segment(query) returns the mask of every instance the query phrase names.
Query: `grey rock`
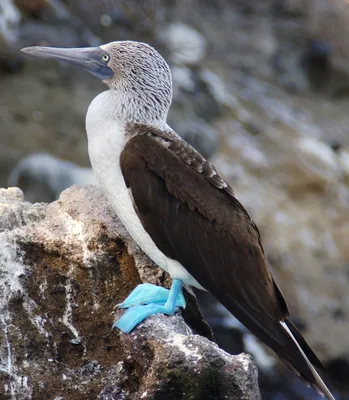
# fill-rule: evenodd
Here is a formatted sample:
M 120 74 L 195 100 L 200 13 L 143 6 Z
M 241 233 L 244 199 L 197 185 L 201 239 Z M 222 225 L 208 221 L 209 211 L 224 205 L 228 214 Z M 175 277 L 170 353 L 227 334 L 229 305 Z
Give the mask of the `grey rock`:
M 10 174 L 8 181 L 9 186 L 19 186 L 24 192 L 26 199 L 32 202 L 41 201 L 45 201 L 49 202 L 57 199 L 61 192 L 74 184 L 97 184 L 91 168 L 83 168 L 72 162 L 63 160 L 46 153 L 34 153 L 23 158 L 13 169 Z
M 27 21 L 21 26 L 20 33 L 20 43 L 21 47 L 26 47 L 36 45 L 59 47 L 78 47 L 82 45 L 82 41 L 76 31 L 76 28 L 64 21 L 53 25 L 51 24 L 38 21 Z
M 19 26 L 21 18 L 20 13 L 14 4 L 13 0 L 3 0 L 0 5 L 0 48 L 1 50 L 5 47 L 13 45 L 18 40 L 19 30 Z
M 62 193 L 59 200 L 47 205 L 32 205 L 24 201 L 22 193 L 18 189 L 0 190 L 0 216 L 0 284 L 3 289 L 0 293 L 0 372 L 1 390 L 6 396 L 18 399 L 98 399 L 103 400 L 174 399 L 260 399 L 256 368 L 249 356 L 242 354 L 235 356 L 229 355 L 208 339 L 192 332 L 187 324 L 196 325 L 196 331 L 205 330 L 202 319 L 185 321 L 181 315 L 170 317 L 158 315 L 149 318 L 129 335 L 111 329 L 115 304 L 119 303 L 142 280 L 163 284 L 169 281 L 135 245 L 109 206 L 107 200 L 96 186 L 74 186 Z M 118 309 L 116 316 L 124 312 Z M 13 218 L 17 213 L 21 218 Z
M 210 125 L 203 121 L 198 119 L 198 120 L 185 121 L 172 125 L 178 134 L 191 145 L 203 155 L 207 159 L 211 157 L 217 151 L 218 147 L 219 139 L 217 133 Z
M 182 65 L 187 65 L 199 63 L 205 55 L 206 42 L 203 35 L 193 28 L 180 22 L 174 22 L 161 29 L 158 33 L 159 38 L 165 42 L 170 51 L 172 61 L 177 64 Z
M 22 192 L 19 188 L 10 188 L 8 189 L 0 189 L 0 232 L 7 230 L 33 222 L 37 221 L 43 218 L 46 208 L 46 204 L 41 203 L 31 204 L 24 201 L 24 196 Z
M 98 396 L 97 400 L 127 400 L 127 396 L 125 392 L 118 386 L 106 386 L 101 392 Z

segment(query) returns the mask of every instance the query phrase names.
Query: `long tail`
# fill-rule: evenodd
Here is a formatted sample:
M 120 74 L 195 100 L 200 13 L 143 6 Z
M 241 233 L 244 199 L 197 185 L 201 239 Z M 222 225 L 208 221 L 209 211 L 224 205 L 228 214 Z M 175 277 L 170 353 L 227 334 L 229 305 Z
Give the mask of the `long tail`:
M 276 317 L 271 316 L 267 313 L 262 313 L 256 308 L 245 304 L 243 305 L 232 297 L 216 290 L 211 290 L 219 301 L 248 329 L 275 352 L 278 357 L 283 361 L 290 370 L 294 371 L 301 380 L 308 386 L 313 386 L 316 391 L 322 396 L 326 396 L 328 400 L 336 400 L 320 377 L 315 368 L 323 371 L 324 368 L 321 362 L 306 342 L 302 335 L 288 318 L 288 310 L 280 291 L 279 293 L 280 307 L 283 315 Z
M 299 373 L 289 362 L 285 362 L 292 370 L 296 372 L 299 377 L 307 384 L 312 385 L 321 396 L 324 397 L 326 396 L 329 400 L 335 400 L 334 396 L 331 393 L 315 369 L 313 365 L 308 358 L 309 356 L 313 357 L 314 354 L 301 335 L 293 324 L 288 320 L 285 322 L 280 321 L 281 325 L 292 339 L 297 346 L 312 373 L 313 377 L 312 381 L 301 375 Z M 321 368 L 321 364 L 317 365 L 317 366 Z M 318 359 L 316 357 L 317 363 Z

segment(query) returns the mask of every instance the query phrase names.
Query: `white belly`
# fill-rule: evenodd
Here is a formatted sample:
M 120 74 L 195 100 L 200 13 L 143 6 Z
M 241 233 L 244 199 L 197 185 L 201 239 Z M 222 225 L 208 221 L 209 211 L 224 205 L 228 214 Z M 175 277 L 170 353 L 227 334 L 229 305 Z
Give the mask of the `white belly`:
M 95 116 L 94 103 L 98 97 L 91 103 L 86 120 L 86 127 L 88 138 L 88 145 L 91 164 L 95 175 L 103 191 L 109 200 L 118 216 L 132 237 L 142 250 L 159 266 L 170 274 L 172 278 L 182 279 L 186 284 L 203 289 L 201 285 L 192 277 L 178 261 L 169 258 L 162 253 L 157 247 L 150 236 L 145 230 L 134 209 L 128 188 L 126 187 L 119 163 L 120 154 L 124 146 L 124 129 L 113 120 L 108 123 L 104 120 L 96 124 L 95 119 L 91 117 Z

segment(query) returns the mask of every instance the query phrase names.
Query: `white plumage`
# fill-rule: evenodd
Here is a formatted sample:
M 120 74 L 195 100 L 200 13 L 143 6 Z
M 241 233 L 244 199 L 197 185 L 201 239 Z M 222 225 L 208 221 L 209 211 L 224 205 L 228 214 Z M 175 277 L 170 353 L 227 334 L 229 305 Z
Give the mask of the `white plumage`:
M 126 138 L 125 135 L 124 123 L 115 117 L 115 105 L 120 103 L 110 91 L 105 91 L 97 96 L 92 102 L 89 107 L 86 118 L 86 128 L 88 139 L 88 147 L 91 164 L 97 180 L 102 188 L 120 219 L 132 237 L 144 252 L 158 265 L 170 274 L 172 278 L 177 278 L 182 280 L 187 284 L 203 289 L 201 285 L 194 279 L 178 261 L 169 258 L 160 251 L 144 228 L 134 209 L 131 196 L 128 188 L 126 187 L 120 166 L 120 155 L 125 145 Z M 165 121 L 162 127 L 166 129 L 167 125 Z M 156 128 L 162 128 L 159 123 Z

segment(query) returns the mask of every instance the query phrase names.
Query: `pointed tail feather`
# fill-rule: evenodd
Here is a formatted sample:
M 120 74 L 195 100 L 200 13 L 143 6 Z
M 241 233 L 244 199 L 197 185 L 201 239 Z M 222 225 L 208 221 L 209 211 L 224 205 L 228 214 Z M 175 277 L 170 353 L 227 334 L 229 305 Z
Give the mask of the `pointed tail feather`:
M 295 326 L 289 319 L 284 322 L 288 325 L 287 326 L 291 332 L 296 342 L 301 348 L 305 354 L 307 358 L 313 366 L 323 371 L 324 367 L 322 363 L 307 343 L 303 337 Z
M 281 321 L 280 322 L 281 325 L 289 335 L 297 346 L 313 375 L 313 380 L 310 380 L 303 376 L 301 378 L 312 385 L 322 397 L 326 396 L 330 400 L 335 400 L 335 399 L 315 369 L 312 363 L 314 360 L 314 365 L 316 366 L 320 365 L 320 368 L 323 368 L 321 363 L 294 326 L 290 321 L 285 322 Z M 299 342 L 295 339 L 298 338 Z
M 295 372 L 303 382 L 314 387 L 322 396 L 326 396 L 330 400 L 335 400 L 333 396 L 320 377 L 315 368 L 324 369 L 320 361 L 297 329 L 288 318 L 288 311 L 285 305 L 284 315 L 281 317 L 259 312 L 256 308 L 246 305 L 242 305 L 231 296 L 228 296 L 221 292 L 209 289 L 224 306 L 235 315 L 235 317 L 263 342 L 272 349 L 281 360 L 284 361 L 288 368 Z

